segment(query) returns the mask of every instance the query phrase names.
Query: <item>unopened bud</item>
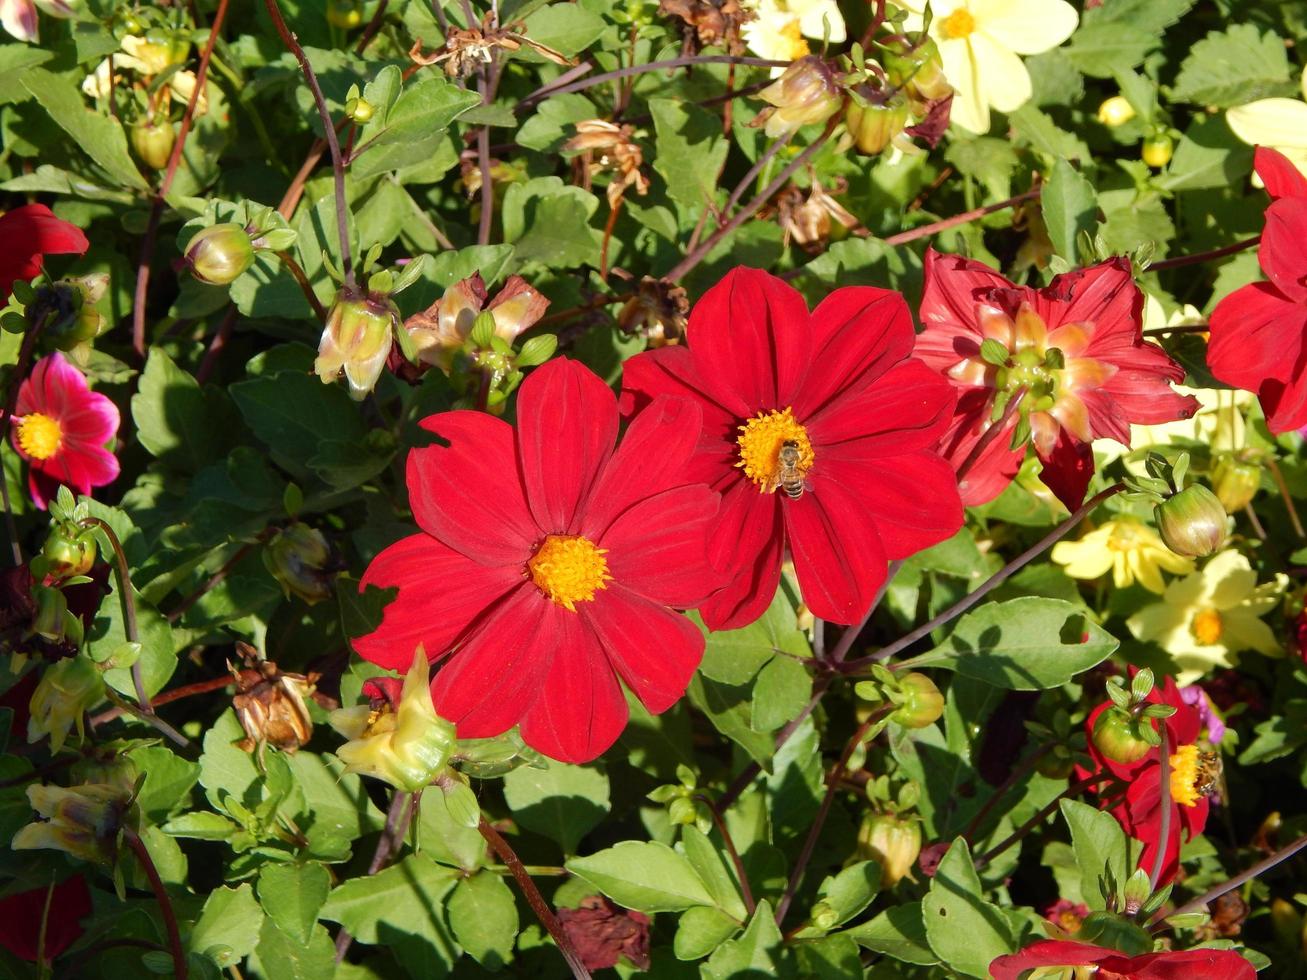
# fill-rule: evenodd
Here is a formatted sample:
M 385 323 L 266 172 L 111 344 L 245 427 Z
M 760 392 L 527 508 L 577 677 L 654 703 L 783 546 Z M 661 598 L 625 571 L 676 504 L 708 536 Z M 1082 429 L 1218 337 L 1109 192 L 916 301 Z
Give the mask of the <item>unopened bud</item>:
M 168 164 L 176 137 L 176 132 L 172 123 L 165 119 L 157 121 L 142 119 L 133 124 L 129 134 L 132 147 L 138 158 L 149 168 L 156 171 L 163 170 Z
M 1261 467 L 1235 454 L 1222 454 L 1217 459 L 1212 471 L 1211 479 L 1216 496 L 1227 514 L 1240 510 L 1251 502 L 1261 484 Z
M 793 134 L 806 125 L 823 123 L 837 111 L 841 102 L 841 94 L 832 71 L 821 57 L 808 55 L 793 62 L 778 79 L 760 92 L 759 97 L 770 104 L 770 108 L 764 109 L 750 125 L 762 125 L 767 136 L 774 139 Z
M 351 120 L 357 123 L 365 123 L 371 120 L 375 110 L 371 103 L 361 97 L 356 97 L 347 101 L 345 108 L 347 114 Z
M 1154 507 L 1154 515 L 1160 535 L 1169 549 L 1182 556 L 1192 558 L 1204 557 L 1217 551 L 1226 541 L 1227 515 L 1219 500 L 1211 490 L 1199 484 L 1193 484 Z
M 899 705 L 890 715 L 891 720 L 907 728 L 921 728 L 932 724 L 942 716 L 944 708 L 944 697 L 930 678 L 918 672 L 911 672 L 898 679 L 899 692 L 892 699 Z
M 1149 138 L 1144 142 L 1141 154 L 1143 161 L 1151 167 L 1158 169 L 1166 166 L 1172 158 L 1174 144 L 1170 135 L 1163 133 Z
M 324 384 L 334 382 L 343 371 L 347 379 L 351 397 L 361 401 L 375 386 L 391 350 L 394 329 L 399 322 L 399 310 L 387 296 L 376 294 L 348 299 L 343 293 L 332 306 L 313 368 Z
M 824 931 L 833 928 L 839 923 L 840 919 L 838 910 L 826 901 L 822 900 L 816 903 L 812 908 L 809 918 L 810 923 L 816 928 Z
M 901 94 L 896 93 L 886 102 L 880 102 L 878 93 L 868 92 L 869 98 L 865 98 L 856 92 L 848 102 L 845 112 L 845 122 L 859 152 L 866 155 L 878 155 L 897 136 L 902 133 L 908 122 L 908 104 Z
M 338 28 L 348 30 L 358 27 L 362 23 L 363 15 L 361 4 L 351 0 L 328 0 L 326 16 L 329 23 Z
M 914 34 L 907 37 L 910 46 L 905 49 L 888 41 L 882 56 L 882 65 L 891 83 L 908 91 L 922 101 L 929 102 L 943 99 L 952 94 L 953 89 L 943 72 L 941 55 L 934 40 L 923 34 Z
M 1128 765 L 1142 759 L 1156 744 L 1148 739 L 1141 730 L 1142 726 L 1152 726 L 1151 720 L 1119 707 L 1113 706 L 1103 711 L 1094 722 L 1092 736 L 1095 748 L 1107 758 L 1115 762 Z
M 681 825 L 690 825 L 696 822 L 696 812 L 695 801 L 687 796 L 679 796 L 672 800 L 668 807 L 668 816 L 671 823 Z
M 51 338 L 58 349 L 71 350 L 79 344 L 89 341 L 99 334 L 105 326 L 105 319 L 94 306 L 105 293 L 110 278 L 104 272 L 67 278 L 37 288 L 27 311 L 30 322 L 44 322 L 44 336 Z
M 1120 95 L 1116 95 L 1105 100 L 1100 106 L 1097 112 L 1097 120 L 1104 125 L 1113 128 L 1120 126 L 1134 118 L 1136 114 L 1134 107 L 1126 98 Z
M 29 743 L 34 743 L 46 736 L 50 737 L 52 752 L 59 752 L 71 730 L 75 727 L 80 738 L 84 736 L 84 714 L 104 698 L 104 682 L 100 670 L 86 657 L 78 656 L 59 660 L 45 670 L 31 698 L 27 737 Z
M 41 554 L 48 564 L 44 570 L 49 577 L 58 580 L 87 574 L 93 566 L 97 556 L 97 547 L 92 530 L 79 528 L 76 524 L 62 522 L 53 529 L 43 545 Z
M 113 865 L 117 852 L 117 840 L 130 806 L 130 793 L 119 785 L 92 783 L 69 788 L 43 785 L 31 785 L 26 792 L 32 807 L 42 819 L 20 828 L 14 836 L 11 845 L 16 850 L 48 848 L 63 851 L 77 858 L 95 863 Z
M 213 285 L 228 285 L 249 268 L 255 257 L 255 250 L 249 235 L 242 226 L 232 223 L 221 223 L 202 229 L 193 236 L 185 248 L 185 260 L 195 278 L 205 283 Z
M 338 564 L 328 541 L 321 531 L 300 522 L 296 522 L 277 532 L 264 551 L 265 565 L 280 584 L 288 598 L 292 593 L 310 604 L 332 597 Z
M 864 819 L 858 834 L 857 847 L 859 859 L 875 860 L 881 868 L 881 888 L 891 888 L 909 873 L 915 864 L 922 847 L 922 833 L 920 824 L 915 818 L 898 816 L 893 814 L 875 814 Z

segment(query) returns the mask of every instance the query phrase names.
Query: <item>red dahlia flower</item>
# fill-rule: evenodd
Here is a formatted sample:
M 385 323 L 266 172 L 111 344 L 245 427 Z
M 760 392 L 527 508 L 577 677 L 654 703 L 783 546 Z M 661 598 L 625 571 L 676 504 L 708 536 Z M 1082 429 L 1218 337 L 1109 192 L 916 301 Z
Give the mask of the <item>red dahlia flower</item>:
M 56 958 L 81 937 L 84 931 L 80 921 L 93 911 L 90 892 L 84 876 L 77 874 L 53 886 L 52 895 L 49 888 L 43 887 L 11 895 L 0 900 L 0 945 L 19 958 L 34 963 L 39 960 L 48 963 Z M 44 922 L 44 946 L 40 944 Z
M 1159 884 L 1170 882 L 1177 872 L 1181 834 L 1188 840 L 1203 832 L 1209 812 L 1208 794 L 1213 790 L 1213 756 L 1196 746 L 1203 725 L 1199 710 L 1185 702 L 1171 677 L 1162 686 L 1154 688 L 1146 700 L 1175 707 L 1177 712 L 1166 719 L 1170 817 L 1167 823 L 1166 841 L 1162 842 L 1161 771 L 1160 747 L 1154 747 L 1134 763 L 1117 763 L 1100 753 L 1092 736 L 1097 717 L 1112 707 L 1110 700 L 1093 709 L 1085 724 L 1089 737 L 1088 750 L 1095 763 L 1094 771 L 1077 768 L 1078 779 L 1094 774 L 1111 774 L 1118 782 L 1099 784 L 1100 805 L 1115 817 L 1127 834 L 1143 843 L 1139 866 L 1150 874 L 1160 847 L 1165 850 Z
M 85 377 L 58 352 L 41 359 L 20 386 L 11 430 L 13 443 L 21 457 L 29 462 L 29 489 L 35 505 L 44 510 L 60 485 L 66 485 L 83 496 L 95 488 L 112 482 L 119 474 L 119 462 L 106 445 L 114 440 L 120 423 L 119 410 L 110 399 L 89 389 Z
M 646 352 L 624 363 L 624 412 L 665 394 L 692 397 L 702 409 L 704 430 L 690 465 L 694 477 L 722 493 L 722 510 L 710 543 L 710 557 L 728 583 L 701 608 L 704 620 L 711 629 L 734 629 L 758 619 L 776 592 L 785 548 L 791 552 L 804 601 L 815 616 L 841 624 L 857 623 L 886 578 L 888 560 L 906 557 L 952 535 L 962 524 L 962 512 L 952 471 L 933 449 L 953 412 L 953 392 L 911 356 L 914 327 L 900 294 L 862 286 L 835 290 L 810 314 L 800 294 L 779 279 L 759 270 L 736 268 L 702 297 L 689 316 L 686 345 Z
M 945 455 L 959 470 L 1012 396 L 1022 388 L 1027 392 L 1002 433 L 991 440 L 967 466 L 960 482 L 962 501 L 972 506 L 993 500 L 1016 475 L 1026 447 L 1011 448 L 1011 434 L 1027 418 L 1034 448 L 1044 465 L 1041 478 L 1071 511 L 1079 506 L 1093 472 L 1092 440 L 1107 437 L 1129 446 L 1131 423 L 1154 424 L 1191 417 L 1198 408 L 1194 398 L 1176 394 L 1169 385 L 1182 380 L 1185 372 L 1158 347 L 1142 340 L 1141 316 L 1144 297 L 1134 283 L 1127 260 L 1121 257 L 1055 277 L 1047 288 L 1019 287 L 982 263 L 928 249 L 925 259 L 925 287 L 919 314 L 925 331 L 917 337 L 915 354 L 959 388 L 957 411 L 943 443 Z
M 680 699 L 702 656 L 702 633 L 675 610 L 696 606 L 721 583 L 706 559 L 706 537 L 719 505 L 715 494 L 689 477 L 687 464 L 702 427 L 697 406 L 683 399 L 660 398 L 632 421 L 620 447 L 615 448 L 619 417 L 615 395 L 596 375 L 575 362 L 559 359 L 537 369 L 519 389 L 517 428 L 483 413 L 456 410 L 429 417 L 420 424 L 451 444 L 413 449 L 408 458 L 407 481 L 419 533 L 398 541 L 374 558 L 361 583 L 400 589 L 377 630 L 354 643 L 362 657 L 391 669 L 407 670 L 418 643 L 435 659 L 450 656 L 431 684 L 438 714 L 456 724 L 459 738 L 493 737 L 519 723 L 524 742 L 553 759 L 576 763 L 596 758 L 616 740 L 629 716 L 619 678 L 652 713 L 661 713 Z
M 1286 160 L 1273 150 L 1257 149 L 1256 167 L 1274 201 L 1266 211 L 1258 262 L 1269 280 L 1245 285 L 1222 299 L 1211 312 L 1207 362 L 1215 377 L 1227 384 L 1257 393 L 1271 431 L 1278 434 L 1307 426 L 1307 180 Z
M 1115 950 L 1071 941 L 1041 940 L 1016 953 L 1001 956 L 990 962 L 992 980 L 1022 980 L 1030 971 L 1061 967 L 1067 968 L 1067 977 L 1077 967 L 1090 967 L 1095 980 L 1254 980 L 1257 972 L 1250 962 L 1231 950 L 1197 949 L 1151 953 L 1132 957 Z M 1038 975 L 1053 978 L 1052 971 Z
M 47 206 L 40 204 L 29 204 L 12 210 L 0 216 L 0 299 L 7 298 L 11 292 L 15 281 L 26 281 L 35 277 L 42 267 L 43 256 L 47 254 L 83 254 L 90 246 L 83 232 L 75 226 L 54 216 Z

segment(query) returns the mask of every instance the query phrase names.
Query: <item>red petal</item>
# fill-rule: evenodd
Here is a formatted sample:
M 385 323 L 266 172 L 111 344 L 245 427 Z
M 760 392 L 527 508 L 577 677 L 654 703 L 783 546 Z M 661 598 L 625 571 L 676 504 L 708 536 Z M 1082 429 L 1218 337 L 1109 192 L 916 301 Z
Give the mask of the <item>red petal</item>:
M 407 481 L 411 505 L 417 523 L 430 534 L 475 560 L 492 566 L 526 561 L 542 534 L 529 512 L 519 472 L 512 427 L 500 419 L 476 411 L 451 411 L 422 420 L 422 427 L 451 442 L 448 448 L 436 445 L 411 450 L 407 465 Z
M 1262 180 L 1269 195 L 1275 200 L 1286 197 L 1307 197 L 1307 179 L 1287 157 L 1270 147 L 1258 146 L 1255 151 L 1254 168 Z
M 617 436 L 618 414 L 615 394 L 596 374 L 576 361 L 560 358 L 538 368 L 522 385 L 517 408 L 517 444 L 526 496 L 537 525 L 547 533 L 575 533 L 590 493 L 613 452 Z
M 55 959 L 82 936 L 84 930 L 80 922 L 92 913 L 91 894 L 85 878 L 79 873 L 53 886 L 53 890 L 43 887 L 9 895 L 0 900 L 0 945 L 21 959 L 35 963 L 42 953 L 46 961 Z M 43 939 L 44 948 L 37 948 Z
M 760 411 L 781 409 L 792 404 L 810 357 L 811 343 L 808 312 L 802 296 L 784 281 L 760 270 L 737 266 L 705 294 L 692 309 L 687 328 L 687 339 L 698 373 L 711 393 L 723 404 L 733 408 L 743 403 L 745 417 Z
M 1286 380 L 1301 356 L 1304 336 L 1307 332 L 1307 308 L 1290 300 L 1271 283 L 1259 282 L 1239 288 L 1222 299 L 1213 310 L 1209 319 L 1210 333 L 1207 362 L 1216 377 L 1225 383 L 1256 392 L 1267 378 Z
M 1254 980 L 1257 971 L 1250 962 L 1233 950 L 1201 949 L 1192 949 L 1176 952 L 1162 952 L 1146 954 L 1129 960 L 1130 970 L 1128 976 L 1135 980 Z
M 822 410 L 831 399 L 875 381 L 888 370 L 911 353 L 915 335 L 910 313 L 901 293 L 870 287 L 844 287 L 828 295 L 811 314 L 814 358 L 794 405 L 796 415 L 803 420 Z
M 991 962 L 989 969 L 993 980 L 1018 980 L 1025 971 L 1048 966 L 1085 966 L 1098 963 L 1108 958 L 1116 958 L 1121 955 L 1114 950 L 1076 942 L 1053 940 L 1042 940 L 1035 942 L 1018 952 L 998 957 Z
M 1119 332 L 1125 333 L 1133 339 L 1139 336 L 1144 298 L 1133 278 L 1128 260 L 1119 256 L 1090 267 L 1056 276 L 1045 289 L 1038 290 L 1034 306 L 1050 330 L 1064 323 L 1085 322 L 1095 324 L 1094 339 L 1085 355 L 1093 357 L 1094 344 Z
M 814 472 L 820 468 L 826 452 L 841 451 L 841 444 L 857 440 L 856 456 L 894 456 L 936 445 L 952 421 L 956 395 L 954 387 L 917 359 L 909 359 L 892 368 L 875 383 L 856 394 L 835 398 L 823 412 L 805 422 L 815 453 Z
M 1291 301 L 1307 305 L 1307 198 L 1286 198 L 1272 204 L 1266 211 L 1259 256 L 1261 266 L 1266 275 Z
M 503 596 L 524 580 L 520 566 L 489 567 L 478 563 L 422 532 L 395 542 L 375 557 L 361 579 L 360 591 L 370 585 L 382 588 L 399 587 L 399 594 L 384 610 L 382 622 L 375 631 L 351 642 L 361 657 L 390 669 L 405 671 L 411 664 L 415 647 L 422 644 L 430 660 L 441 658 L 471 624 Z
M 924 451 L 895 457 L 860 460 L 844 458 L 830 468 L 829 476 L 847 489 L 874 520 L 886 558 L 893 560 L 905 558 L 950 537 L 961 527 L 964 516 L 954 473 L 950 465 L 934 453 Z
M 721 499 L 704 484 L 671 489 L 635 504 L 624 512 L 597 542 L 606 549 L 609 569 L 615 581 L 660 604 L 684 608 L 697 606 L 722 584 L 722 576 L 710 563 L 708 557 L 708 539 Z
M 40 204 L 30 204 L 13 209 L 0 217 L 0 295 L 6 297 L 11 293 L 14 281 L 32 279 L 42 268 L 42 256 L 46 254 L 84 254 L 90 245 L 82 231 L 74 225 L 55 217 L 47 206 Z
M 697 373 L 694 356 L 686 346 L 675 346 L 641 353 L 623 363 L 622 370 L 621 412 L 625 415 L 641 410 L 659 395 L 671 395 L 690 399 L 698 403 L 703 415 L 703 440 L 710 441 L 734 440 L 741 420 L 753 414 L 753 410 L 736 395 L 728 392 L 723 402 L 716 400 L 716 393 L 710 394 L 704 381 Z
M 948 344 L 938 349 L 921 350 L 922 342 L 926 335 L 941 337 L 936 331 L 942 330 L 944 338 L 956 333 L 968 334 L 977 338 L 981 336 L 976 321 L 976 305 L 990 290 L 1015 288 L 1011 282 L 984 264 L 955 255 L 946 255 L 928 247 L 924 261 L 925 282 L 919 316 L 926 332 L 917 338 L 918 353 L 938 370 L 944 370 L 958 360 L 955 355 L 944 365 L 935 365 L 930 355 L 946 356 L 952 345 Z
M 594 603 L 585 607 L 584 616 L 591 625 L 624 683 L 651 713 L 658 714 L 668 709 L 682 697 L 694 672 L 701 660 L 704 648 L 703 634 L 690 620 L 615 583 L 596 597 Z
M 978 457 L 971 458 L 976 445 L 989 427 L 993 394 L 989 389 L 972 388 L 963 390 L 950 428 L 941 441 L 941 451 L 954 470 L 961 474 L 958 484 L 961 500 L 965 506 L 979 506 L 996 498 L 1012 482 L 1025 456 L 1024 446 L 1016 450 L 1010 448 L 1010 434 L 1016 423 L 1016 418 L 1010 419 L 1005 431 L 989 441 Z
M 593 760 L 613 744 L 624 728 L 628 717 L 627 705 L 614 671 L 596 635 L 579 614 L 563 611 L 563 616 L 557 619 L 559 631 L 552 661 L 543 677 L 539 695 L 521 720 L 521 734 L 526 744 L 552 759 L 576 765 Z
M 1094 460 L 1092 450 L 1088 444 L 1077 441 L 1064 430 L 1059 430 L 1058 439 L 1048 457 L 1041 456 L 1044 466 L 1039 478 L 1070 511 L 1076 511 L 1083 502 L 1086 491 L 1094 472 Z
M 769 605 L 779 583 L 784 541 L 780 500 L 773 494 L 761 494 L 755 484 L 739 476 L 734 482 L 723 489 L 718 521 L 709 545 L 709 556 L 713 566 L 728 576 L 727 584 L 699 607 L 702 618 L 710 630 L 721 630 L 741 628 L 759 618 Z

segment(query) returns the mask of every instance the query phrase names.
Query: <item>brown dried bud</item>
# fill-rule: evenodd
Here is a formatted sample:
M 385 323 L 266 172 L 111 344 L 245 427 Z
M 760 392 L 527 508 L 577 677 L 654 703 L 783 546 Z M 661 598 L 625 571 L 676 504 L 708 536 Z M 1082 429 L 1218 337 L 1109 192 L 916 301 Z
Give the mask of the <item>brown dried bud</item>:
M 627 333 L 645 336 L 653 348 L 678 344 L 684 339 L 690 305 L 684 288 L 668 281 L 646 276 L 641 279 L 635 295 L 624 305 L 617 318 L 620 329 Z
M 233 707 L 247 737 L 237 746 L 248 753 L 258 749 L 261 753 L 267 744 L 287 753 L 294 753 L 312 737 L 313 727 L 305 700 L 313 694 L 319 674 L 303 675 L 283 672 L 271 661 L 260 659 L 254 648 L 237 642 L 237 647 L 249 668 L 238 671 L 228 663 L 239 690 L 233 698 Z

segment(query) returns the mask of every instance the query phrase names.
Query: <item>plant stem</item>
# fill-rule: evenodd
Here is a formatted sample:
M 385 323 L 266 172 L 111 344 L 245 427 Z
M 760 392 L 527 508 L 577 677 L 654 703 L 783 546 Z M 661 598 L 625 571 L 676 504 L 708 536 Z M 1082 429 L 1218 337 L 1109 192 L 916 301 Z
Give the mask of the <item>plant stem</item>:
M 145 332 L 146 304 L 150 274 L 150 267 L 166 197 L 170 190 L 177 171 L 199 99 L 205 90 L 208 68 L 215 44 L 227 13 L 229 0 L 219 0 L 205 46 L 202 51 L 197 68 L 195 85 L 182 118 L 163 178 L 154 196 L 138 263 L 134 297 L 132 343 L 138 356 L 145 357 Z
M 576 980 L 590 980 L 591 974 L 585 966 L 562 926 L 540 893 L 530 875 L 510 845 L 482 816 L 477 829 L 509 869 L 527 901 L 540 922 L 553 938 Z
M 221 690 L 235 683 L 234 678 L 229 674 L 216 678 L 197 682 L 160 693 L 152 700 L 156 707 L 189 697 Z M 114 720 L 123 714 L 122 709 L 115 707 L 91 718 L 90 723 L 94 728 Z M 0 781 L 0 788 L 6 785 Z
M 220 583 L 239 562 L 245 558 L 253 547 L 253 544 L 247 543 L 241 546 L 227 561 L 204 582 L 199 589 L 188 595 L 172 610 L 165 617 L 169 623 L 174 623 L 184 615 L 196 602 Z
M 188 968 L 185 951 L 182 945 L 177 922 L 170 899 L 146 846 L 136 832 L 130 828 L 124 828 L 123 835 L 124 839 L 139 861 L 149 881 L 164 920 L 173 961 L 174 975 L 178 980 L 187 980 Z
M 1240 252 L 1258 245 L 1261 239 L 1260 235 L 1219 248 L 1203 252 L 1161 260 L 1150 264 L 1145 271 L 1155 271 L 1181 267 L 1204 262 Z
M 963 830 L 961 836 L 972 842 L 975 834 L 993 808 L 1020 780 L 1033 771 L 1040 759 L 1054 747 L 1054 743 L 1044 743 L 1022 761 L 1019 765 L 1015 766 L 1001 784 L 995 788 L 993 792 Z
M 1085 790 L 1111 777 L 1110 774 L 1096 774 L 1070 785 L 1061 793 L 1025 823 L 1000 843 L 976 859 L 974 865 L 977 870 L 983 869 L 997 856 L 1022 839 L 1042 823 L 1059 808 L 1061 800 L 1078 795 Z
M 1267 461 L 1284 503 L 1296 535 L 1300 539 L 1304 538 L 1307 534 L 1299 517 L 1297 510 L 1281 469 L 1273 456 L 1268 456 Z
M 742 860 L 731 835 L 715 802 L 702 793 L 695 796 L 708 807 L 713 820 L 734 867 L 748 915 L 752 915 L 756 907 L 755 901 Z
M 926 623 L 870 656 L 842 664 L 838 668 L 841 672 L 850 673 L 869 667 L 872 663 L 887 659 L 909 647 L 941 626 L 960 616 L 1027 564 L 1064 537 L 1101 503 L 1126 489 L 1125 484 L 1115 484 L 1086 501 L 1071 517 L 993 575 L 974 591 Z
M 1160 910 L 1154 915 L 1162 917 L 1148 927 L 1150 931 L 1156 932 L 1166 927 L 1166 919 L 1192 913 L 1206 908 L 1211 902 L 1255 877 L 1271 869 L 1290 858 L 1307 847 L 1307 834 L 1304 834 L 1285 847 L 1255 864 L 1245 871 L 1210 889 L 1200 896 L 1186 903 L 1168 914 Z
M 281 13 L 277 0 L 264 0 L 265 6 L 281 39 L 297 60 L 305 81 L 311 92 L 321 121 L 333 165 L 337 227 L 345 291 L 354 291 L 355 283 L 348 232 L 348 207 L 345 194 L 344 165 L 337 133 L 318 81 L 299 42 L 287 26 Z
M 1160 823 L 1158 841 L 1158 850 L 1149 875 L 1150 891 L 1157 890 L 1169 845 L 1172 813 L 1170 785 L 1170 759 L 1168 729 L 1164 723 L 1157 726 L 1160 735 L 1159 760 Z
M 290 253 L 284 251 L 275 253 L 280 260 L 296 281 L 319 322 L 326 326 L 327 312 L 323 307 L 317 297 L 302 268 Z
M 417 803 L 417 794 L 396 790 L 392 798 L 385 824 L 367 871 L 368 876 L 374 875 L 387 866 L 407 834 Z M 347 929 L 342 926 L 335 939 L 336 963 L 342 962 L 354 939 Z
M 903 564 L 902 559 L 888 562 L 885 578 L 864 615 L 856 625 L 846 627 L 825 665 L 832 666 L 843 663 L 855 642 L 877 608 L 891 581 Z
M 230 340 L 238 313 L 237 307 L 233 304 L 227 310 L 197 370 L 195 377 L 196 381 L 202 385 L 206 382 L 216 368 L 219 357 Z
M 956 226 L 967 223 L 990 214 L 1039 197 L 1042 191 L 1037 188 L 1002 201 L 970 210 L 966 212 L 925 225 L 904 231 L 883 239 L 884 244 L 896 246 L 927 237 Z
M 478 164 L 481 178 L 480 197 L 481 208 L 478 227 L 478 245 L 490 245 L 494 208 L 494 195 L 490 151 L 490 131 L 488 126 L 481 126 L 477 133 L 477 146 Z
M 135 602 L 128 563 L 120 541 L 112 527 L 101 518 L 89 517 L 79 522 L 80 527 L 94 527 L 101 531 L 107 540 L 114 554 L 116 573 L 123 613 L 125 639 L 131 643 L 140 643 Z M 153 714 L 153 708 L 145 688 L 139 655 L 130 668 L 139 708 L 146 714 Z
M 633 65 L 561 84 L 557 81 L 543 86 L 526 96 L 518 103 L 516 109 L 526 107 L 547 97 L 579 91 L 626 77 L 644 73 L 703 64 L 726 64 L 768 68 L 789 66 L 790 62 L 748 57 L 740 57 L 725 55 L 697 55 Z
M 774 141 L 758 159 L 740 181 L 732 192 L 722 212 L 726 216 L 734 208 L 748 188 L 775 156 L 779 152 L 790 142 L 794 134 L 791 132 Z
M 181 748 L 189 748 L 192 742 L 155 713 L 143 711 L 132 701 L 123 697 L 110 687 L 106 687 L 105 692 L 109 700 L 116 705 L 120 712 L 125 712 L 150 725 Z

